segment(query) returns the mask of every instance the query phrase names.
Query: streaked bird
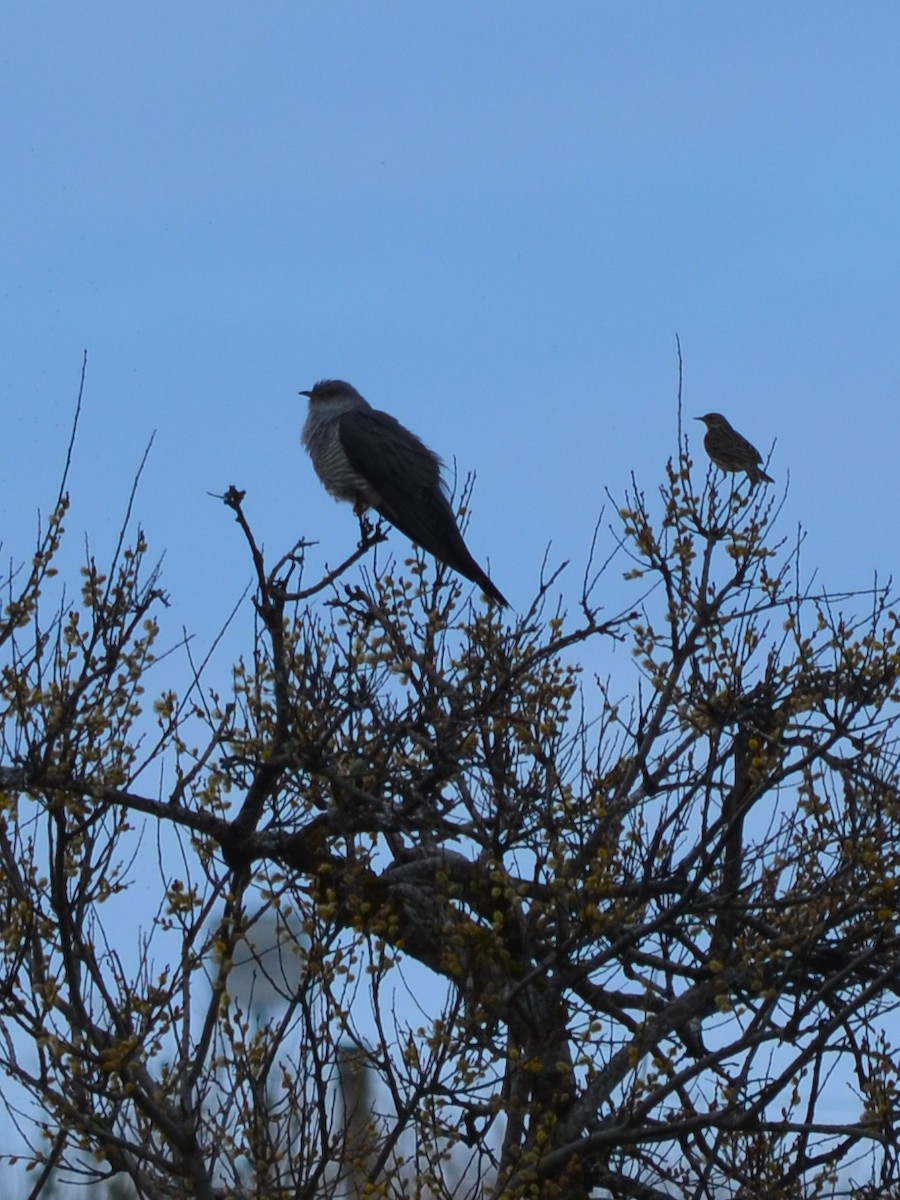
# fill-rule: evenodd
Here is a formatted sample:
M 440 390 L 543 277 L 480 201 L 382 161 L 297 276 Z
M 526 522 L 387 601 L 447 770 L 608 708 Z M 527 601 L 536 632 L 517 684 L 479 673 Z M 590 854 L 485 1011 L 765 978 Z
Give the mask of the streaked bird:
M 697 418 L 705 424 L 704 446 L 712 462 L 723 471 L 728 472 L 744 471 L 753 485 L 762 482 L 771 483 L 775 481 L 762 469 L 762 458 L 759 452 L 750 442 L 734 429 L 723 415 L 713 412 Z
M 441 459 L 390 414 L 372 408 L 354 387 L 342 380 L 323 380 L 301 394 L 309 398 L 309 412 L 301 435 L 319 479 L 334 497 L 351 502 L 358 517 L 371 508 L 434 557 L 479 586 L 492 600 L 505 607 L 506 599 L 472 557 L 462 538 L 441 475 Z

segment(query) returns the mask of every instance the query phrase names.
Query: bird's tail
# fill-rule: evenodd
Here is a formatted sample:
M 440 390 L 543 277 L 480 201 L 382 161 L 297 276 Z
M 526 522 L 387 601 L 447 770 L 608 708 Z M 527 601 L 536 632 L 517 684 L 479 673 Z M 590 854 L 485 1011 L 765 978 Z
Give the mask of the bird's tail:
M 493 601 L 503 607 L 508 607 L 509 603 L 485 572 L 472 559 L 471 563 L 457 567 L 460 573 L 479 586 L 484 593 Z
M 509 607 L 508 602 L 484 570 L 480 567 L 467 548 L 455 524 L 451 529 L 446 530 L 448 537 L 440 546 L 426 547 L 441 561 L 461 575 L 477 585 L 493 601 L 502 607 Z
M 491 600 L 504 607 L 508 607 L 508 601 L 474 559 L 465 544 L 448 501 L 440 491 L 424 496 L 418 507 L 408 511 L 377 505 L 377 511 L 414 542 L 436 558 L 480 587 Z

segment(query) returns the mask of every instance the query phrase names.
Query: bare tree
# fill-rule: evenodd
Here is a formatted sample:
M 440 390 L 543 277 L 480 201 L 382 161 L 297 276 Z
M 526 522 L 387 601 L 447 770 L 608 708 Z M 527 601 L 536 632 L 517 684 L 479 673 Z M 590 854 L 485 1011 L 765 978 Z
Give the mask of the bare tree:
M 635 486 L 619 507 L 612 560 L 570 613 L 553 599 L 557 575 L 542 579 L 532 605 L 515 621 L 462 596 L 459 582 L 428 564 L 361 572 L 359 561 L 382 534 L 365 528 L 358 550 L 338 569 L 310 582 L 305 545 L 267 565 L 235 488 L 226 494 L 254 569 L 256 628 L 225 687 L 210 666 L 157 650 L 166 601 L 142 533 L 125 536 L 108 567 L 85 561 L 78 600 L 53 577 L 68 502 L 63 492 L 28 567 L 10 575 L 3 621 L 0 1004 L 5 1098 L 31 1148 L 35 1197 L 52 1171 L 93 1182 L 125 1176 L 139 1197 L 560 1197 L 809 1197 L 835 1194 L 897 1196 L 898 1060 L 889 1036 L 900 1003 L 897 619 L 884 588 L 837 597 L 803 587 L 798 546 L 773 540 L 774 492 L 696 479 L 684 441 L 652 502 Z M 372 1111 L 345 1123 L 339 1076 L 349 1059 L 366 1074 Z M 234 962 L 250 957 L 270 1000 L 262 1015 L 228 985 Z M 620 613 L 604 612 L 598 600 L 623 562 L 632 595 Z M 281 932 L 277 957 L 264 954 L 254 932 L 273 921 Z

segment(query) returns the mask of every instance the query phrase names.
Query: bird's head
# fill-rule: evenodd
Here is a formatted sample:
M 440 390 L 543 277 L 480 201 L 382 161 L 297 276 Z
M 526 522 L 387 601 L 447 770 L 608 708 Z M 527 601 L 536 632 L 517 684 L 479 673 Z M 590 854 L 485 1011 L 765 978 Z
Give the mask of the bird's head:
M 702 421 L 706 425 L 707 429 L 712 429 L 716 428 L 723 429 L 731 429 L 730 424 L 724 416 L 718 413 L 712 412 L 694 419 Z
M 306 396 L 313 403 L 336 401 L 362 400 L 361 396 L 353 386 L 342 380 L 320 380 L 309 390 L 300 391 L 299 395 Z

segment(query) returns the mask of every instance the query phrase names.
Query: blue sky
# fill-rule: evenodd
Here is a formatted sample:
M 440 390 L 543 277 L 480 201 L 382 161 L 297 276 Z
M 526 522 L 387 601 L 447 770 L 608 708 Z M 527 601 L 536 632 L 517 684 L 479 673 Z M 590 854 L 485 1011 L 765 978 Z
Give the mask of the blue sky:
M 132 473 L 151 430 L 158 434 L 137 507 L 154 549 L 163 550 L 178 620 L 197 630 L 226 611 L 249 574 L 231 519 L 208 495 L 234 483 L 248 490 L 247 513 L 273 555 L 301 535 L 319 539 L 321 560 L 335 562 L 355 544 L 356 520 L 321 491 L 297 438 L 304 414 L 297 391 L 323 376 L 345 377 L 478 481 L 468 541 L 516 606 L 527 606 L 547 544 L 574 564 L 564 588 L 574 594 L 605 486 L 620 496 L 632 469 L 650 492 L 675 446 L 676 332 L 683 342 L 687 414 L 719 409 L 766 452 L 777 435 L 771 474 L 792 480 L 782 529 L 808 528 L 806 563 L 834 588 L 861 586 L 892 569 L 900 346 L 900 75 L 896 64 L 900 11 L 894 4 L 432 3 L 295 3 L 122 6 L 8 3 L 0 11 L 2 371 L 6 463 L 0 500 L 5 551 L 15 550 L 53 494 L 84 346 L 90 355 L 84 422 L 72 482 L 74 531 L 89 529 L 99 552 L 119 519 Z

